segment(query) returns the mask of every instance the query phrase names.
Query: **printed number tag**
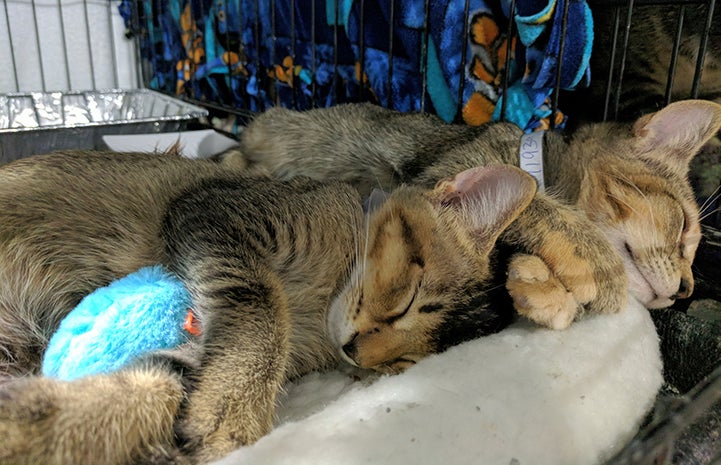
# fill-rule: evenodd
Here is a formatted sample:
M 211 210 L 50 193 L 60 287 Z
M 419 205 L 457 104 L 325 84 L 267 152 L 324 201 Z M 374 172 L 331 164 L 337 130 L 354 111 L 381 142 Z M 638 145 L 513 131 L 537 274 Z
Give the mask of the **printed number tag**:
M 543 167 L 543 143 L 544 131 L 539 131 L 528 134 L 524 134 L 521 139 L 520 150 L 520 168 L 534 177 L 537 181 L 539 191 L 545 191 Z

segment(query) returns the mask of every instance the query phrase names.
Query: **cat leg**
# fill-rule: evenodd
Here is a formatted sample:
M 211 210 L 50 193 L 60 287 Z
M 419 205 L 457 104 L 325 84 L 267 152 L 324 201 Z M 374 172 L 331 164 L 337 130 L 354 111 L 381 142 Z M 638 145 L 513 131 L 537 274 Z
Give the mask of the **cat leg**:
M 520 313 L 534 316 L 534 320 L 546 326 L 562 329 L 576 317 L 585 311 L 597 313 L 614 313 L 625 307 L 628 291 L 628 283 L 621 258 L 598 228 L 582 213 L 549 197 L 537 195 L 530 205 L 504 233 L 500 240 L 514 245 L 529 254 L 535 255 L 537 259 L 521 258 L 511 263 L 507 285 L 514 300 L 514 304 Z M 551 316 L 553 307 L 559 311 Z M 574 303 L 569 298 L 569 293 Z
M 184 443 L 183 447 L 194 460 L 201 463 L 220 458 L 242 445 L 253 443 L 271 430 L 277 394 L 285 380 L 288 360 L 290 329 L 285 298 L 272 274 L 257 277 L 258 269 L 246 273 L 239 269 L 237 279 L 226 275 L 221 282 L 206 283 L 203 288 L 210 291 L 194 296 L 194 304 L 203 316 L 203 352 L 199 372 L 189 380 L 193 386 L 177 429 Z
M 154 368 L 136 368 L 105 375 L 90 376 L 70 382 L 41 377 L 29 377 L 15 380 L 0 387 L 0 464 L 26 465 L 45 464 L 84 464 L 103 465 L 136 463 L 150 456 L 159 456 L 166 447 L 170 445 L 173 437 L 173 424 L 183 398 L 183 389 L 179 377 L 166 370 Z

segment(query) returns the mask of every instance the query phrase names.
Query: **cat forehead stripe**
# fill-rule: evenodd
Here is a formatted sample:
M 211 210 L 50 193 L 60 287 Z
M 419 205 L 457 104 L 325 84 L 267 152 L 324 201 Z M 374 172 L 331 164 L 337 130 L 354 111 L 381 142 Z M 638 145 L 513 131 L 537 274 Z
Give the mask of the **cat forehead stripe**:
M 421 244 L 416 235 L 406 216 L 402 214 L 398 216 L 401 223 L 402 233 L 402 237 L 409 249 L 409 262 L 418 266 L 423 267 L 425 263 L 421 255 Z

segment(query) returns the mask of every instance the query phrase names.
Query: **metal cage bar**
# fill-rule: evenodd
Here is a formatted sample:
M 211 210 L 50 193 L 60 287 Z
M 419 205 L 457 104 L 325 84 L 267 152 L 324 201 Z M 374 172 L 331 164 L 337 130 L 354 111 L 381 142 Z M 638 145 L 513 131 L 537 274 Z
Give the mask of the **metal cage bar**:
M 296 21 L 295 0 L 290 0 L 291 27 L 290 38 L 291 41 L 290 46 L 291 80 L 292 78 L 292 106 L 297 107 L 297 82 L 295 74 L 296 58 Z
M 394 107 L 392 98 L 393 96 L 393 91 L 394 55 L 394 45 L 395 13 L 395 0 L 389 0 L 390 9 L 389 22 L 388 60 L 387 90 L 388 97 L 386 106 L 391 109 Z M 361 80 L 363 79 L 361 75 Z
M 332 89 L 337 99 L 338 93 L 338 86 L 339 76 L 338 72 L 339 62 L 338 48 L 339 40 L 339 0 L 335 0 L 334 5 L 333 37 L 333 68 Z
M 685 6 L 681 4 L 678 8 L 678 13 L 672 50 L 667 78 L 666 91 L 665 89 L 664 101 L 666 105 L 671 102 L 673 85 L 675 77 L 679 49 L 682 37 L 682 33 L 685 14 Z
M 711 28 L 715 4 L 715 0 L 710 0 L 708 4 L 705 26 L 701 37 L 700 42 L 696 66 L 694 73 L 691 95 L 694 98 L 698 98 L 699 94 L 699 88 L 706 52 L 709 35 Z
M 365 0 L 360 0 L 359 3 L 360 16 L 359 21 L 359 67 L 358 77 L 359 85 L 359 99 L 363 100 L 365 97 L 366 86 L 365 75 L 366 47 L 365 42 L 365 28 L 366 24 L 365 9 Z
M 315 96 L 317 95 L 317 53 L 316 46 L 317 48 L 316 29 L 316 0 L 311 0 L 311 80 L 312 107 L 316 106 Z
M 550 121 L 550 128 L 555 130 L 556 124 L 556 119 L 559 109 L 558 104 L 561 87 L 561 80 L 563 64 L 563 58 L 566 45 L 566 41 L 568 22 L 568 18 L 570 2 L 566 1 L 564 4 L 563 14 L 562 16 L 561 35 L 558 64 L 555 75 L 555 90 L 552 96 L 552 103 Z
M 464 12 L 463 16 L 465 20 L 463 23 L 462 43 L 464 47 L 461 54 L 460 61 L 460 69 L 464 72 L 458 78 L 457 103 L 456 116 L 456 120 L 460 121 L 462 113 L 462 105 L 465 83 L 466 61 L 465 45 L 468 44 L 469 32 L 469 26 L 468 22 L 469 18 L 470 4 L 470 0 L 465 0 L 464 7 Z
M 616 53 L 618 40 L 618 33 L 620 25 L 620 10 L 619 6 L 614 8 L 613 30 L 610 61 L 607 76 L 604 101 L 603 120 L 605 121 L 609 119 L 610 105 L 612 92 Z
M 40 44 L 40 39 L 38 23 L 38 19 L 35 0 L 31 0 L 32 11 L 33 27 L 35 40 L 37 44 Z M 47 89 L 44 69 L 43 62 L 43 57 L 42 48 L 38 46 L 38 69 L 42 85 L 42 90 L 46 91 Z
M 618 114 L 622 90 L 624 73 L 625 69 L 628 49 L 629 45 L 634 2 L 634 0 L 628 0 L 625 24 L 624 29 L 623 43 L 619 69 L 617 79 L 617 83 L 614 96 L 614 112 L 613 110 L 614 119 L 618 118 Z
M 424 21 L 422 34 L 421 53 L 420 62 L 422 78 L 420 102 L 421 105 L 420 112 L 425 113 L 426 96 L 428 87 L 428 63 L 429 29 L 430 0 L 425 0 L 424 5 Z
M 125 37 L 122 32 L 126 29 L 119 25 L 123 21 L 118 8 L 122 0 L 3 0 L 0 4 L 4 21 L 0 20 L 0 40 L 6 45 L 0 53 L 0 61 L 6 64 L 5 71 L 0 78 L 0 93 L 35 91 L 50 92 L 54 91 L 89 90 L 104 88 L 137 88 L 141 85 L 139 66 L 142 61 L 135 48 L 135 41 Z
M 6 28 L 8 32 L 8 39 L 9 49 L 12 66 L 12 71 L 14 79 L 14 90 L 19 92 L 19 81 L 17 71 L 18 66 L 15 57 L 14 48 L 13 37 L 9 15 L 8 4 L 8 0 L 3 0 L 5 16 Z
M 508 36 L 507 37 L 505 53 L 506 53 L 506 61 L 502 84 L 501 92 L 503 93 L 509 88 L 510 72 L 510 58 L 512 53 L 512 49 L 514 30 L 514 25 L 515 23 L 513 19 L 516 11 L 516 0 L 511 0 L 510 8 L 510 12 L 507 25 Z M 503 98 L 501 102 L 501 114 L 500 118 L 502 122 L 506 120 L 507 106 L 508 105 L 507 98 Z
M 60 37 L 62 45 L 63 52 L 63 56 L 66 63 L 69 63 L 69 59 L 68 55 L 66 37 L 62 2 L 58 0 L 57 6 L 58 10 L 58 14 L 60 22 Z M 70 74 L 69 67 L 66 67 L 65 72 L 69 88 L 72 88 L 72 79 Z M 109 25 L 111 22 L 109 19 Z

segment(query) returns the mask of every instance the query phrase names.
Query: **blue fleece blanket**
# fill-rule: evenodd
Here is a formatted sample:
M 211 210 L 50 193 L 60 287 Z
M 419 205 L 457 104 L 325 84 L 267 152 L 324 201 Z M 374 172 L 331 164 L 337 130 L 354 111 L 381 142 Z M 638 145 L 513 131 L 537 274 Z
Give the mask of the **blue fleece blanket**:
M 438 0 L 427 2 L 423 0 L 316 0 L 310 1 L 202 0 L 124 0 L 120 8 L 131 24 L 129 5 L 137 1 L 143 37 L 141 52 L 152 68 L 151 88 L 258 112 L 273 104 L 302 109 L 354 101 L 371 101 L 402 111 L 431 111 L 447 121 L 461 121 L 475 125 L 501 118 L 501 109 L 505 108 L 505 118 L 528 130 L 548 127 L 551 110 L 549 100 L 557 81 L 564 90 L 587 84 L 590 78 L 589 61 L 593 36 L 592 15 L 585 0 L 517 0 L 513 22 L 515 31 L 508 46 L 510 0 Z M 508 91 L 501 95 L 506 68 L 508 72 Z M 561 47 L 565 13 L 566 40 Z M 558 114 L 556 124 L 563 125 L 563 116 Z

